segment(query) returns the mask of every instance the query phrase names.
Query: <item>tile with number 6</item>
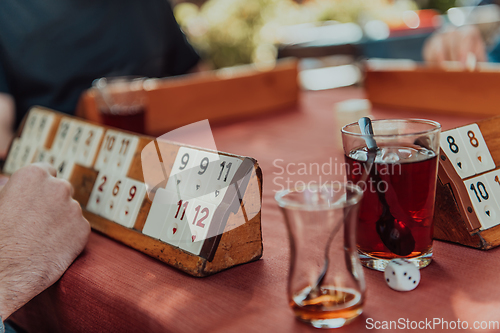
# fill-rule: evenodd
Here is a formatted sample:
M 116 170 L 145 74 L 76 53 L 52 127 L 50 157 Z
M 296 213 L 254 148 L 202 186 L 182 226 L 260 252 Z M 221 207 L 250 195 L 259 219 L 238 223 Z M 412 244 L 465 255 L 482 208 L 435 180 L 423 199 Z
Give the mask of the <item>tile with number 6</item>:
M 447 157 L 451 162 L 455 170 L 459 176 L 463 179 L 475 175 L 475 171 L 471 161 L 470 160 L 469 155 L 466 151 L 465 145 L 457 129 L 454 129 L 441 133 L 440 140 L 440 144 L 441 150 L 445 152 Z
M 110 190 L 108 190 L 108 195 L 104 199 L 104 203 L 102 207 L 100 215 L 104 217 L 109 220 L 113 220 L 114 216 L 118 209 L 119 204 L 124 193 L 125 193 L 124 186 L 127 179 L 123 176 L 116 176 L 110 184 Z
M 465 145 L 465 149 L 469 156 L 476 174 L 482 173 L 491 170 L 495 168 L 495 164 L 488 148 L 480 130 L 477 124 L 469 124 L 471 125 L 464 126 L 457 129 L 460 134 Z
M 146 192 L 146 187 L 144 183 L 128 178 L 126 178 L 125 182 L 122 187 L 123 191 L 122 195 L 119 200 L 117 209 L 112 220 L 126 227 L 131 228 L 133 227 L 137 218 L 140 209 L 144 200 Z
M 500 216 L 497 202 L 494 197 L 494 195 L 487 178 L 482 175 L 480 176 L 474 177 L 468 180 L 464 181 L 464 184 L 474 207 L 474 210 L 481 224 L 481 230 L 487 229 L 499 224 L 499 220 Z

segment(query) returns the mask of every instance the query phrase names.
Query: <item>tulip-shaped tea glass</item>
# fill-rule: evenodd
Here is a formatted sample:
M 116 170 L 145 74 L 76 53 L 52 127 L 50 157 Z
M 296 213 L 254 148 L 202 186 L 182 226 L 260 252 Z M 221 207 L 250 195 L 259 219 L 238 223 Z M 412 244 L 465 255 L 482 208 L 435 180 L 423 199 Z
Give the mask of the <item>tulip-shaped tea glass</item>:
M 343 326 L 361 314 L 364 300 L 365 282 L 362 268 L 356 246 L 356 226 L 358 207 L 362 197 L 362 190 L 355 185 L 348 185 L 338 182 L 316 186 L 308 186 L 278 192 L 275 197 L 284 215 L 289 235 L 291 255 L 288 282 L 288 293 L 289 303 L 297 318 L 318 328 L 334 328 Z
M 383 271 L 390 260 L 396 258 L 406 258 L 421 268 L 426 267 L 432 260 L 433 219 L 438 163 L 440 124 L 431 120 L 411 119 L 372 120 L 373 135 L 363 135 L 358 123 L 347 124 L 342 130 L 342 136 L 346 163 L 345 167 L 348 181 L 360 186 L 364 192 L 358 215 L 357 243 L 361 261 L 364 266 Z

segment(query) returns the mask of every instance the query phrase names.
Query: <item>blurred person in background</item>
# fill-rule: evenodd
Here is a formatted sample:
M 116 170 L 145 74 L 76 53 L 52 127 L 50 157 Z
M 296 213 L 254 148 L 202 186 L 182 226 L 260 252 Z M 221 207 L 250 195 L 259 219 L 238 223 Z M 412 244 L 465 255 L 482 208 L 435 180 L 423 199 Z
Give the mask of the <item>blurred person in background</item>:
M 461 63 L 466 67 L 468 59 L 472 59 L 478 62 L 483 62 L 487 61 L 496 62 L 500 62 L 500 39 L 488 50 L 486 43 L 479 29 L 476 25 L 466 25 L 459 27 L 448 27 L 441 31 L 434 33 L 431 37 L 426 40 L 423 50 L 423 57 L 426 62 L 439 65 L 446 61 L 456 61 Z M 500 1 L 492 0 L 483 0 L 477 5 L 495 4 L 500 6 Z
M 31 106 L 40 105 L 70 114 L 74 113 L 79 97 L 84 90 L 90 87 L 93 80 L 100 77 L 134 75 L 148 77 L 162 77 L 183 74 L 193 69 L 200 58 L 187 41 L 174 18 L 171 7 L 167 0 L 120 1 L 100 1 L 24 0 L 1 0 L 0 5 L 0 157 L 4 156 L 13 132 Z

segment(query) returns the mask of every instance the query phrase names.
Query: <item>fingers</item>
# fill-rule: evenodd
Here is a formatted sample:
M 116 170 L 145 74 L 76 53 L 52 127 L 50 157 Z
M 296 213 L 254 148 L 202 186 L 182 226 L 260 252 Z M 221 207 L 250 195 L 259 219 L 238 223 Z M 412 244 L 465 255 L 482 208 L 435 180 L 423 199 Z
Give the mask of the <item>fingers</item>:
M 446 61 L 456 61 L 466 65 L 467 61 L 471 54 L 475 56 L 478 61 L 487 61 L 486 52 L 486 48 L 480 32 L 475 26 L 467 26 L 461 28 L 438 33 L 437 33 L 429 38 L 424 47 L 423 54 L 424 60 L 429 63 L 442 64 Z
M 57 170 L 51 165 L 47 163 L 34 163 L 31 165 L 33 165 L 42 169 L 48 172 L 48 174 L 54 177 L 58 176 L 57 175 Z

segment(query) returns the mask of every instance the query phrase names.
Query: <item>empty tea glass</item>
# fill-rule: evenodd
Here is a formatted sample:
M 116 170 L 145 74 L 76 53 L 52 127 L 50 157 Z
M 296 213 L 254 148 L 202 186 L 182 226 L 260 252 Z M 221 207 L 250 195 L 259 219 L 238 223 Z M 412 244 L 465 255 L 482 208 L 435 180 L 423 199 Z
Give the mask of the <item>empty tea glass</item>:
M 283 212 L 288 230 L 291 251 L 288 290 L 289 303 L 297 318 L 318 328 L 334 328 L 343 326 L 361 314 L 364 300 L 365 286 L 364 277 L 356 246 L 356 218 L 363 191 L 355 185 L 348 185 L 338 182 L 316 186 L 306 186 L 278 192 L 275 197 Z

